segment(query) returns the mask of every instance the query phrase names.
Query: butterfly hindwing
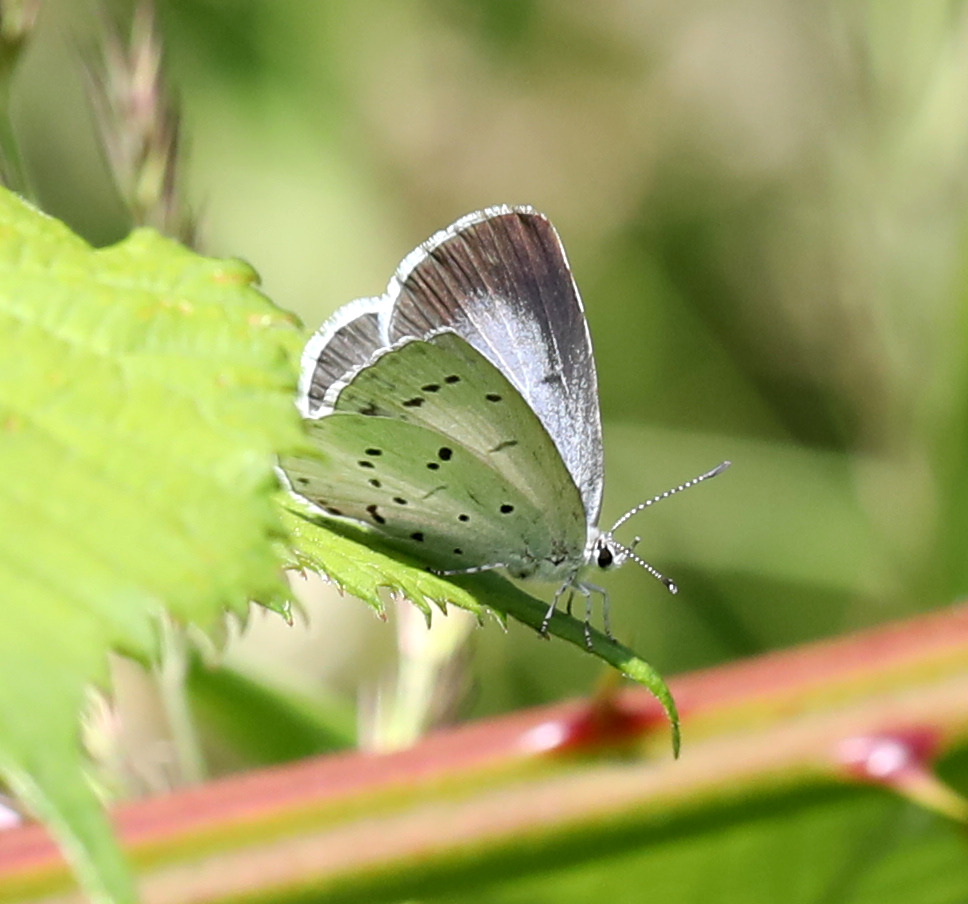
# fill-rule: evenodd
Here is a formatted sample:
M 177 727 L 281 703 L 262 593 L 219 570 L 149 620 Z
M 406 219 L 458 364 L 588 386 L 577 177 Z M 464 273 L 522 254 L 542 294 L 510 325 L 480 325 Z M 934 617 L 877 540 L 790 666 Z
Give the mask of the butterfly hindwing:
M 585 534 L 587 525 L 581 499 L 556 447 L 539 420 L 505 376 L 458 336 L 445 331 L 424 341 L 408 341 L 389 351 L 355 375 L 343 389 L 334 388 L 336 410 L 386 418 L 390 417 L 423 425 L 463 445 L 536 506 L 545 506 L 548 529 L 554 535 Z
M 553 536 L 549 532 L 546 511 L 512 485 L 468 448 L 426 427 L 398 419 L 369 416 L 357 413 L 337 412 L 307 424 L 320 458 L 287 459 L 282 463 L 294 490 L 330 514 L 364 522 L 402 549 L 435 568 L 449 570 L 502 565 L 521 577 L 537 572 L 543 559 L 579 556 L 584 544 L 584 523 L 580 533 Z

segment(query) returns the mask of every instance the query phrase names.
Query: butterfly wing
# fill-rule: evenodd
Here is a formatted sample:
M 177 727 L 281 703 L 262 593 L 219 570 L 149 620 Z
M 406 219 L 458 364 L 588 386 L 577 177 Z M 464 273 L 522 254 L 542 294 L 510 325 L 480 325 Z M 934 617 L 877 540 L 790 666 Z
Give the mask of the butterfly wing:
M 601 504 L 603 473 L 601 430 L 596 371 L 584 312 L 560 239 L 548 219 L 530 208 L 494 207 L 470 215 L 430 238 L 404 259 L 383 297 L 356 300 L 338 311 L 311 340 L 304 352 L 300 407 L 306 417 L 319 417 L 331 410 L 322 400 L 333 383 L 372 361 L 381 350 L 406 338 L 426 339 L 446 329 L 462 337 L 507 377 L 539 419 L 556 446 L 581 496 L 588 525 L 597 525 Z
M 351 518 L 367 524 L 399 548 L 441 570 L 459 570 L 502 565 L 518 577 L 544 576 L 549 558 L 572 559 L 580 555 L 584 540 L 584 522 L 581 533 L 564 539 L 550 535 L 545 512 L 469 449 L 423 426 L 395 419 L 337 412 L 309 423 L 310 435 L 320 451 L 320 458 L 288 458 L 281 463 L 294 489 L 331 515 Z
M 386 296 L 372 298 L 361 298 L 343 306 L 317 331 L 307 344 L 302 355 L 299 399 L 301 412 L 305 417 L 315 417 L 319 415 L 325 393 L 333 383 L 355 370 L 389 345 L 386 328 L 391 303 Z
M 587 529 L 581 497 L 557 449 L 538 418 L 505 376 L 455 334 L 443 333 L 424 341 L 409 340 L 384 353 L 349 379 L 330 388 L 332 413 L 309 423 L 314 441 L 327 457 L 325 464 L 306 459 L 288 459 L 282 463 L 295 490 L 331 514 L 349 517 L 368 524 L 413 554 L 445 570 L 504 564 L 513 574 L 553 579 L 573 572 L 583 562 Z
M 405 340 L 351 377 L 344 387 L 338 383 L 331 388 L 333 410 L 395 418 L 424 426 L 464 446 L 537 505 L 546 505 L 554 499 L 556 509 L 545 516 L 555 532 L 572 531 L 576 518 L 583 517 L 582 501 L 557 449 L 538 418 L 507 378 L 456 334 L 444 331 L 423 341 Z
M 548 219 L 530 208 L 499 207 L 469 215 L 425 242 L 403 261 L 387 293 L 394 300 L 388 328 L 391 342 L 410 335 L 422 339 L 445 327 L 456 332 L 510 379 L 553 439 L 580 492 L 589 524 L 597 525 L 601 502 L 603 479 L 602 439 L 596 370 L 584 311 L 561 241 Z

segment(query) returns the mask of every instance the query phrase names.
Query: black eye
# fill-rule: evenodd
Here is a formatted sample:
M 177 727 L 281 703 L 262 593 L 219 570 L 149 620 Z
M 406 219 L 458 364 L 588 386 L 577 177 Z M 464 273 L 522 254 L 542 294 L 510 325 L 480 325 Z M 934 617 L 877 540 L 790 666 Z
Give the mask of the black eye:
M 597 559 L 597 564 L 600 568 L 605 569 L 612 565 L 614 557 L 611 551 L 608 547 L 603 545 L 599 548 Z

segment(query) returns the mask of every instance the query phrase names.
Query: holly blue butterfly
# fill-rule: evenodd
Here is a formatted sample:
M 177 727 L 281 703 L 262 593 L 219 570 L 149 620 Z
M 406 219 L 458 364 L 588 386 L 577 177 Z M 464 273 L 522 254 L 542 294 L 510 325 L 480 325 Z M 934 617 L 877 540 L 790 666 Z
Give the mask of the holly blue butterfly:
M 675 593 L 677 586 L 640 557 L 612 534 L 636 512 L 722 472 L 729 462 L 633 507 L 606 531 L 598 527 L 603 488 L 603 452 L 596 369 L 582 303 L 558 234 L 546 217 L 529 207 L 500 206 L 469 214 L 427 240 L 402 261 L 382 297 L 358 299 L 338 310 L 309 341 L 303 354 L 299 406 L 321 458 L 290 458 L 281 463 L 292 489 L 328 515 L 361 522 L 438 573 L 452 575 L 504 568 L 512 577 L 558 583 L 540 631 L 545 633 L 559 601 L 566 596 L 569 614 L 575 593 L 585 598 L 585 637 L 591 646 L 589 622 L 593 593 L 602 596 L 605 631 L 611 637 L 606 591 L 585 579 L 586 572 L 635 561 Z

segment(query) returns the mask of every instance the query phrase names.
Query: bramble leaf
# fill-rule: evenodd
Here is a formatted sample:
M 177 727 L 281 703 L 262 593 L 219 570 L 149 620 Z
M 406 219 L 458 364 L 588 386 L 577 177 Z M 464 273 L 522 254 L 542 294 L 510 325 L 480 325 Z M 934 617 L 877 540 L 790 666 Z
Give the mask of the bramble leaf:
M 273 541 L 281 535 L 272 468 L 276 451 L 298 448 L 302 441 L 292 399 L 300 338 L 294 321 L 255 290 L 255 273 L 242 262 L 205 259 L 145 228 L 111 248 L 93 249 L 58 221 L 45 216 L 9 192 L 0 189 L 0 525 L 0 773 L 17 794 L 52 828 L 90 892 L 97 900 L 132 901 L 133 892 L 107 823 L 84 777 L 77 723 L 87 685 L 106 683 L 106 654 L 112 648 L 147 661 L 157 652 L 156 622 L 163 609 L 176 620 L 209 628 L 228 609 L 244 617 L 251 599 L 278 606 L 287 595 Z

